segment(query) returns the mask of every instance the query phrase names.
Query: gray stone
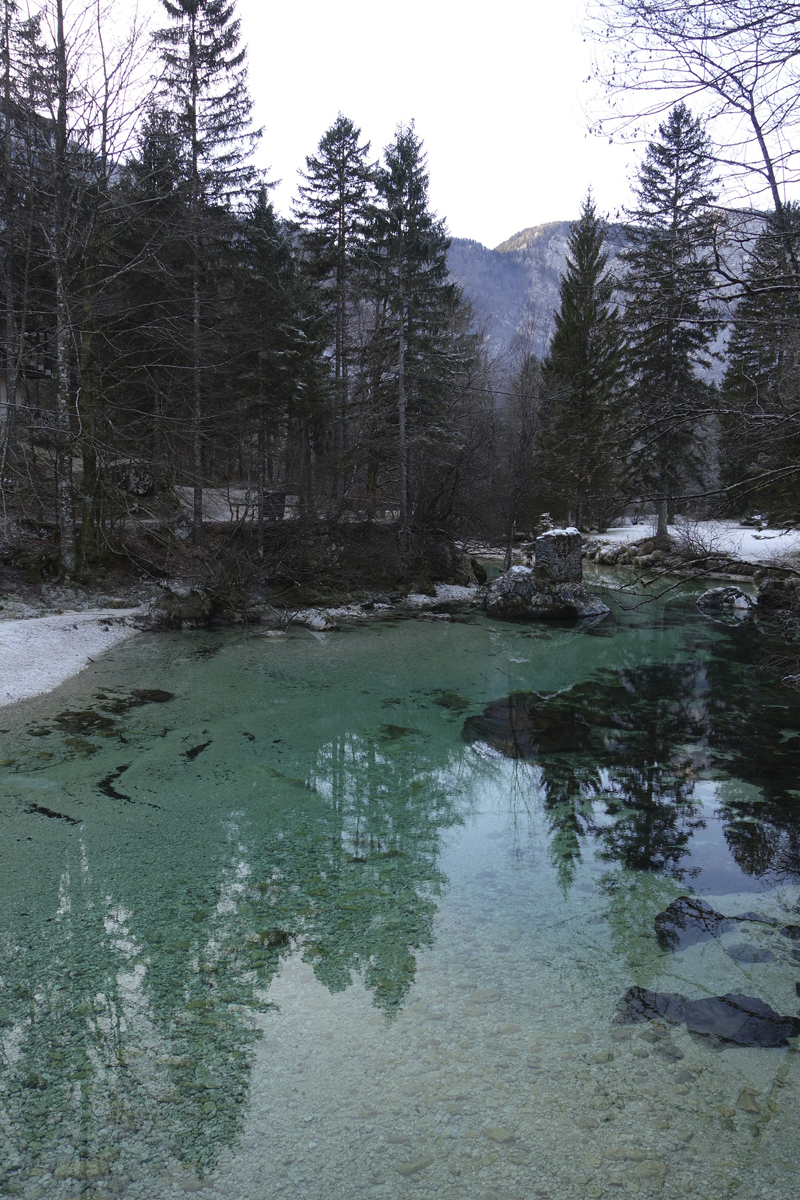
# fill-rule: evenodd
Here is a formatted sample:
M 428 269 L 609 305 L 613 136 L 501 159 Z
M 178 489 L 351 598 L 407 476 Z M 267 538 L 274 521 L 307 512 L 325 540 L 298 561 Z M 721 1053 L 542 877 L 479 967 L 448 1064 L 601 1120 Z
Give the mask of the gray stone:
M 562 583 L 541 587 L 537 584 L 534 570 L 523 567 L 515 567 L 491 583 L 484 601 L 484 607 L 488 615 L 504 619 L 599 618 L 606 616 L 610 610 L 601 600 L 588 592 L 583 583 Z
M 213 611 L 213 603 L 209 596 L 202 592 L 189 588 L 166 588 L 153 607 L 159 612 L 164 614 L 169 622 L 179 624 L 190 623 L 200 625 L 206 624 Z
M 486 593 L 484 608 L 491 616 L 510 619 L 584 618 L 602 619 L 610 611 L 604 603 L 587 591 L 582 581 L 581 536 L 576 529 L 550 530 L 537 538 L 534 568 L 515 566 L 492 583 Z
M 739 588 L 734 586 L 727 586 L 709 589 L 697 599 L 696 604 L 702 611 L 715 612 L 722 612 L 728 615 L 745 616 L 752 611 L 755 606 L 754 600 Z
M 536 538 L 534 574 L 538 587 L 547 587 L 557 584 L 582 582 L 582 540 L 577 528 L 552 529 Z

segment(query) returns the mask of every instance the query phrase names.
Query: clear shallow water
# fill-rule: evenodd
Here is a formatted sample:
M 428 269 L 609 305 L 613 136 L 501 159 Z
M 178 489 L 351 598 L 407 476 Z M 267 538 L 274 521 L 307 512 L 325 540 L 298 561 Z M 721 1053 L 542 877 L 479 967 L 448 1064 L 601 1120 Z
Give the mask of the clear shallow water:
M 596 630 L 413 620 L 319 635 L 180 634 L 137 638 L 49 697 L 1 713 L 0 987 L 2 1192 L 33 1198 L 226 1196 L 265 1200 L 269 1197 L 604 1197 L 622 1194 L 785 1199 L 797 1193 L 798 1059 L 796 1048 L 721 1048 L 679 1026 L 615 1024 L 620 999 L 632 984 L 694 998 L 742 992 L 796 1015 L 800 964 L 781 928 L 799 922 L 800 860 L 797 816 L 800 697 L 764 684 L 753 633 L 704 621 L 687 597 L 623 612 Z M 726 916 L 755 911 L 777 925 L 749 921 L 677 952 L 661 948 L 653 921 L 677 897 L 694 892 Z M 531 690 L 550 698 L 534 704 L 541 753 L 526 760 L 476 736 L 476 724 L 505 696 Z

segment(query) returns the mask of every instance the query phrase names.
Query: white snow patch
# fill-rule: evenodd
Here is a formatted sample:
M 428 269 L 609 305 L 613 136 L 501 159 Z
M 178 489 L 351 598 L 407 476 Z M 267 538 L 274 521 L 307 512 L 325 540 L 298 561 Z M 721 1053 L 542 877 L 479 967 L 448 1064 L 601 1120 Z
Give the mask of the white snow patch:
M 669 525 L 669 533 L 679 544 L 689 536 L 708 549 L 708 553 L 714 556 L 725 555 L 747 562 L 761 563 L 787 556 L 800 556 L 800 529 L 758 529 L 741 525 L 737 522 L 729 520 L 693 522 L 688 531 L 685 525 Z M 655 525 L 639 524 L 612 528 L 604 533 L 593 536 L 593 541 L 607 545 L 617 545 L 645 539 L 655 535 Z

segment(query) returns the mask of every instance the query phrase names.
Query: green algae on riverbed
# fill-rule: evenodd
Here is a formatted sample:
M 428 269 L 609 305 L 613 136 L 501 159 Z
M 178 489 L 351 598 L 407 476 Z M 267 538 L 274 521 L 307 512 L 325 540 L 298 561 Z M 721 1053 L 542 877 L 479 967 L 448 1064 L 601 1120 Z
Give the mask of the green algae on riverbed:
M 797 923 L 797 695 L 767 683 L 759 670 L 760 642 L 750 626 L 715 627 L 681 597 L 614 615 L 600 635 L 577 627 L 403 622 L 273 639 L 198 633 L 141 637 L 51 695 L 6 712 L 0 742 L 3 842 L 0 1020 L 5 1192 L 27 1196 L 177 1197 L 203 1180 L 214 1197 L 489 1196 L 602 1197 L 621 1188 L 645 1194 L 786 1198 L 794 1192 L 798 1081 L 795 1048 L 715 1048 L 684 1026 L 629 1028 L 616 1024 L 619 1001 L 632 986 L 690 997 L 752 994 L 780 1015 L 797 1013 L 795 946 L 774 930 Z M 504 697 L 535 694 L 561 716 L 595 714 L 579 744 L 565 739 L 528 759 L 505 757 L 486 739 L 461 737 Z M 667 954 L 656 937 L 656 920 L 679 896 L 696 892 L 725 915 L 754 908 L 777 925 L 747 926 L 756 953 L 741 955 L 735 929 Z M 158 691 L 159 702 L 126 702 Z

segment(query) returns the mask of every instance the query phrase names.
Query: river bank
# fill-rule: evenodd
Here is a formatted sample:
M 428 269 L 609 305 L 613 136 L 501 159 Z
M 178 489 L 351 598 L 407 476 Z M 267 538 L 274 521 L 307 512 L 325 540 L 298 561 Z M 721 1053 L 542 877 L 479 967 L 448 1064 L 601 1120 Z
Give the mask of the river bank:
M 135 620 L 141 609 L 99 609 L 92 611 L 74 611 L 28 619 L 13 619 L 0 622 L 0 708 L 53 690 L 67 679 L 81 671 L 95 659 L 137 632 Z

